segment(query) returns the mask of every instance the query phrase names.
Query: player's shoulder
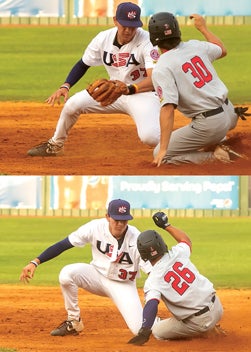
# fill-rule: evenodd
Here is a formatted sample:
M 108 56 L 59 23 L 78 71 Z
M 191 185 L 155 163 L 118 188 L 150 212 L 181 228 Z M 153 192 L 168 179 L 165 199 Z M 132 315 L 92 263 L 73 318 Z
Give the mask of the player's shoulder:
M 170 252 L 177 254 L 177 252 L 182 253 L 184 253 L 189 256 L 191 252 L 191 248 L 189 244 L 186 242 L 182 242 L 184 241 L 180 242 L 171 248 Z
M 132 225 L 129 225 L 128 223 L 127 233 L 126 238 L 132 242 L 136 243 L 137 241 L 138 235 L 139 237 L 140 232 L 138 228 Z
M 96 227 L 100 226 L 104 226 L 107 222 L 106 218 L 98 218 L 96 219 L 92 219 L 86 222 L 83 226 Z
M 138 236 L 140 233 L 139 229 L 135 226 L 128 224 L 128 230 L 126 231 L 128 231 L 136 236 Z
M 103 40 L 107 38 L 109 39 L 111 36 L 113 39 L 117 31 L 117 28 L 116 27 L 112 27 L 112 28 L 107 29 L 99 32 L 95 37 L 95 38 L 99 40 Z
M 215 48 L 220 47 L 217 44 L 209 42 L 209 41 L 193 39 L 191 39 L 191 40 L 183 42 L 182 43 L 182 44 L 186 49 L 187 47 L 193 50 L 197 48 L 201 49 L 206 48 L 206 49 L 211 48 Z
M 141 36 L 146 38 L 150 38 L 149 32 L 146 30 L 140 27 L 138 27 L 137 30 L 137 34 Z
M 150 43 L 150 39 L 149 32 L 141 28 L 137 28 L 136 34 L 135 37 L 135 41 L 142 43 Z

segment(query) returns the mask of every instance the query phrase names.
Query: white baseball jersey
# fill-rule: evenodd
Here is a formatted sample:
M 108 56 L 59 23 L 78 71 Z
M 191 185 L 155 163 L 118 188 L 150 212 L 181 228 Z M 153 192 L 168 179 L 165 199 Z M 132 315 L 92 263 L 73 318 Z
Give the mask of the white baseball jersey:
M 76 122 L 78 116 L 85 113 L 89 114 L 94 113 L 110 114 L 119 113 L 126 114 L 131 116 L 136 125 L 138 136 L 143 143 L 153 146 L 157 145 L 159 141 L 160 130 L 159 123 L 159 114 L 160 106 L 158 97 L 155 92 L 147 92 L 130 95 L 123 95 L 112 104 L 104 107 L 90 97 L 89 93 L 84 89 L 68 99 L 60 115 L 54 135 L 52 138 L 53 142 L 60 145 L 64 144 L 70 130 Z M 101 32 L 93 39 L 87 47 L 82 57 L 83 62 L 89 66 L 104 66 L 110 79 L 123 81 L 126 84 L 137 84 L 143 80 L 147 75 L 146 70 L 153 68 L 158 56 L 158 51 L 152 45 L 149 38 L 149 33 L 141 28 L 137 28 L 135 35 L 129 43 L 119 47 L 114 44 L 117 31 L 117 27 Z
M 190 255 L 190 247 L 185 242 L 181 242 L 173 247 L 154 265 L 145 283 L 144 288 L 146 302 L 152 299 L 163 300 L 168 309 L 177 319 L 182 320 L 200 310 L 211 303 L 212 296 L 215 292 L 213 285 L 208 279 L 199 273 L 199 272 L 189 259 Z
M 100 32 L 89 44 L 84 53 L 82 59 L 84 63 L 90 66 L 97 66 L 104 65 L 105 68 L 110 78 L 120 80 L 127 84 L 136 83 L 140 82 L 144 78 L 146 77 L 146 69 L 152 68 L 154 65 L 154 59 L 156 52 L 149 39 L 149 33 L 141 28 L 138 28 L 134 37 L 129 43 L 124 45 L 120 48 L 113 44 L 117 31 L 116 27 Z
M 224 84 L 219 78 L 212 64 L 212 62 L 221 56 L 222 52 L 221 48 L 217 45 L 208 42 L 195 40 L 191 40 L 187 42 L 181 42 L 177 47 L 162 54 L 159 59 L 153 71 L 152 76 L 154 87 L 160 98 L 162 106 L 168 103 L 177 104 L 177 109 L 188 117 L 192 117 L 202 112 L 221 106 L 227 97 L 228 91 Z
M 82 247 L 89 243 L 91 244 L 93 261 L 91 263 L 97 270 L 100 273 L 104 276 L 112 280 L 121 281 L 134 281 L 139 275 L 139 267 L 146 273 L 149 273 L 152 267 L 150 262 L 144 262 L 140 257 L 140 255 L 137 249 L 137 238 L 140 232 L 136 227 L 129 225 L 122 244 L 120 248 L 118 248 L 118 241 L 112 235 L 109 230 L 109 222 L 105 219 L 99 219 L 93 220 L 83 225 L 74 232 L 69 235 L 68 237 L 71 244 L 76 247 Z

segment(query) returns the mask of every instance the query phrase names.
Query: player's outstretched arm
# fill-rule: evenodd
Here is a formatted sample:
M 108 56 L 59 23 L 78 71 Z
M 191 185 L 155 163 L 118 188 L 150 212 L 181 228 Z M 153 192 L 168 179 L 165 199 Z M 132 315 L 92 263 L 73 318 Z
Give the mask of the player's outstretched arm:
M 223 57 L 227 55 L 227 51 L 221 39 L 214 34 L 208 29 L 204 18 L 200 15 L 196 14 L 192 14 L 189 18 L 194 20 L 194 25 L 198 31 L 200 31 L 205 38 L 208 42 L 213 43 L 221 47 L 222 51 L 222 53 L 221 57 Z
M 158 168 L 162 163 L 164 157 L 165 157 L 168 147 L 174 123 L 174 105 L 172 104 L 167 104 L 162 107 L 161 106 L 160 115 L 160 124 L 161 132 L 160 141 L 160 145 L 158 153 L 155 157 L 153 161 L 153 164 L 157 166 Z
M 181 242 L 186 242 L 190 247 L 191 249 L 192 243 L 190 239 L 186 233 L 184 231 L 177 228 L 173 226 L 169 223 L 167 215 L 163 212 L 160 211 L 153 214 L 152 218 L 155 224 L 159 227 L 167 231 L 178 243 Z
M 81 58 L 73 67 L 70 72 L 66 78 L 65 83 L 62 84 L 59 89 L 52 94 L 49 98 L 47 98 L 45 102 L 53 106 L 56 101 L 59 105 L 60 103 L 60 98 L 64 96 L 64 103 L 68 100 L 70 87 L 73 87 L 83 76 L 89 68 L 90 66 L 86 65 Z
M 44 251 L 36 258 L 23 268 L 23 269 L 20 276 L 20 280 L 25 282 L 29 282 L 29 280 L 33 278 L 35 270 L 39 264 L 41 264 L 54 258 L 59 255 L 63 252 L 73 247 L 68 238 L 67 236 L 66 238 L 56 243 L 49 247 Z

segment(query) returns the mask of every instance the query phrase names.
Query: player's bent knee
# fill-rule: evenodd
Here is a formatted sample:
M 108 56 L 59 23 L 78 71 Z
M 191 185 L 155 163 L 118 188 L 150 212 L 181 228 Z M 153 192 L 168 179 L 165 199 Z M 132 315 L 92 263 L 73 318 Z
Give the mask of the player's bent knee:
M 82 102 L 78 100 L 80 99 L 75 98 L 75 95 L 68 99 L 64 105 L 62 112 L 67 115 L 70 116 L 76 116 L 80 115 L 82 110 L 81 111 Z
M 152 334 L 157 340 L 161 340 L 165 339 L 165 332 L 166 332 L 164 327 L 162 325 L 164 324 L 162 324 L 160 319 L 156 320 L 152 328 Z
M 62 269 L 60 272 L 59 277 L 59 281 L 61 285 L 68 285 L 72 280 L 72 278 L 68 269 L 66 268 L 69 266 L 67 266 L 63 268 Z
M 159 142 L 159 138 L 149 134 L 148 135 L 144 134 L 145 135 L 139 135 L 139 137 L 142 143 L 146 144 L 150 146 L 156 146 Z
M 68 100 L 65 104 L 63 108 L 63 112 L 67 115 L 76 115 L 74 114 L 78 113 L 78 107 L 77 105 L 73 103 Z

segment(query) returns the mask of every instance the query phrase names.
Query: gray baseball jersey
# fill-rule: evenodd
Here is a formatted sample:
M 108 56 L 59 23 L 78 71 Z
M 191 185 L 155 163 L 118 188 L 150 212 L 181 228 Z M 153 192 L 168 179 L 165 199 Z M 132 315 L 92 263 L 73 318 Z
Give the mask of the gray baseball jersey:
M 217 74 L 212 64 L 212 62 L 221 56 L 222 52 L 221 48 L 217 45 L 208 42 L 195 40 L 191 40 L 187 42 L 182 42 L 175 48 L 162 54 L 159 59 L 157 64 L 152 73 L 152 77 L 155 88 L 161 100 L 161 106 L 170 103 L 177 105 L 178 110 L 188 117 L 192 117 L 204 111 L 213 109 L 218 106 L 221 106 L 227 97 L 228 91 L 226 87 Z

